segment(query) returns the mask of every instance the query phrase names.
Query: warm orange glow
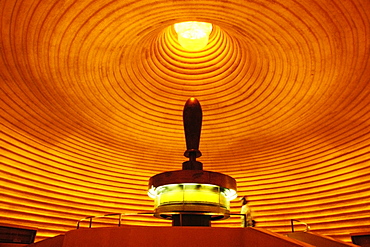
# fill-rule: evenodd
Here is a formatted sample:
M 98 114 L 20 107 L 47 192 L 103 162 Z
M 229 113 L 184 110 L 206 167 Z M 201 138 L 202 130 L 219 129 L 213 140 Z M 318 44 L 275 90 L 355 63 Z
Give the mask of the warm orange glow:
M 290 219 L 298 219 L 310 225 L 313 232 L 350 242 L 350 233 L 369 232 L 370 179 L 369 80 L 370 76 L 369 49 L 370 12 L 368 0 L 353 0 L 330 2 L 326 0 L 284 1 L 269 5 L 264 1 L 167 1 L 141 0 L 135 1 L 87 0 L 76 6 L 76 1 L 63 1 L 51 6 L 49 1 L 31 0 L 23 1 L 1 0 L 0 119 L 0 180 L 1 190 L 0 223 L 38 228 L 36 241 L 61 234 L 76 227 L 77 220 L 85 217 L 113 213 L 135 213 L 153 210 L 153 200 L 146 195 L 149 178 L 162 172 L 180 169 L 186 158 L 182 156 L 186 148 L 181 114 L 186 98 L 195 97 L 201 101 L 204 115 L 200 146 L 203 154 L 198 160 L 204 164 L 203 169 L 226 174 L 236 179 L 238 195 L 248 197 L 258 228 L 284 234 L 291 233 Z M 207 21 L 213 25 L 207 45 L 199 51 L 190 51 L 180 46 L 173 24 L 189 20 Z M 170 222 L 148 215 L 126 216 L 121 223 L 138 226 L 170 226 Z M 239 216 L 211 224 L 225 227 L 240 227 Z M 230 201 L 230 213 L 240 213 L 241 201 Z M 298 225 L 297 230 L 305 228 Z
M 187 50 L 192 51 L 198 51 L 204 48 L 208 43 L 209 35 L 212 30 L 212 24 L 204 22 L 188 21 L 190 22 L 175 23 L 174 28 L 178 35 L 178 40 L 181 46 Z

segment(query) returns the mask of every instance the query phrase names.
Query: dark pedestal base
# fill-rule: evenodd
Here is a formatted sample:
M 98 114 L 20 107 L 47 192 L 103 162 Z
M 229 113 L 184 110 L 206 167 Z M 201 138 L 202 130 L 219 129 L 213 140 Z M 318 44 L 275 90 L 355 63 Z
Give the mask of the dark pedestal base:
M 175 226 L 211 226 L 211 216 L 209 215 L 200 215 L 182 214 L 177 214 L 172 216 L 172 225 Z

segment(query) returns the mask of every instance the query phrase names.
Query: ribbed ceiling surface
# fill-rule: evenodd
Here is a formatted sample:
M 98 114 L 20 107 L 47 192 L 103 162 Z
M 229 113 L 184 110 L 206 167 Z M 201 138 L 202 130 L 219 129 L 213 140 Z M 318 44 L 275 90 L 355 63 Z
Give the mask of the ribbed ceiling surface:
M 0 43 L 1 123 L 2 137 L 0 223 L 38 227 L 38 240 L 73 229 L 77 220 L 89 215 L 147 211 L 152 209 L 153 201 L 145 194 L 149 177 L 161 172 L 181 169 L 185 144 L 182 123 L 182 109 L 188 97 L 196 97 L 203 107 L 203 125 L 200 147 L 204 169 L 228 174 L 238 180 L 238 194 L 249 196 L 259 227 L 282 233 L 290 231 L 290 219 L 298 219 L 311 224 L 311 230 L 347 241 L 351 233 L 370 231 L 370 119 L 370 66 L 369 62 L 370 4 L 368 0 L 329 1 L 325 0 L 195 1 L 149 1 L 83 0 L 75 1 L 19 0 L 1 0 L 0 5 Z M 190 20 L 206 21 L 215 25 L 208 46 L 200 52 L 186 52 L 178 43 L 172 24 Z M 126 225 L 166 225 L 170 223 L 146 216 L 126 217 Z M 216 225 L 239 227 L 237 218 Z M 237 214 L 240 205 L 237 201 L 232 203 L 232 211 Z

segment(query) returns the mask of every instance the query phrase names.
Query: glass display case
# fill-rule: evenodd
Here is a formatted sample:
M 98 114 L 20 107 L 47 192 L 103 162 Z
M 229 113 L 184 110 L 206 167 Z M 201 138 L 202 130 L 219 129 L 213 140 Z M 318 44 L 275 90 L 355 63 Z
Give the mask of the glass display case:
M 154 206 L 155 214 L 161 214 L 179 212 L 196 212 L 201 213 L 224 214 L 229 212 L 230 208 L 230 201 L 236 197 L 236 191 L 218 186 L 219 185 L 190 183 L 182 183 L 180 184 L 169 184 L 160 186 L 156 188 L 153 187 L 149 192 L 149 194 L 154 200 Z

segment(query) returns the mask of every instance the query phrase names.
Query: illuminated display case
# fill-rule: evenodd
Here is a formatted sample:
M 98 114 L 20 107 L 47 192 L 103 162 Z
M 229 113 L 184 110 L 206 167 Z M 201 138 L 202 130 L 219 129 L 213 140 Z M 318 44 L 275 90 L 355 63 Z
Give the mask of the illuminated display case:
M 230 214 L 230 200 L 237 198 L 236 187 L 236 181 L 231 177 L 221 173 L 203 170 L 203 164 L 195 159 L 202 155 L 199 149 L 199 145 L 202 119 L 202 112 L 200 104 L 196 98 L 191 98 L 186 102 L 183 113 L 183 118 L 186 143 L 187 148 L 184 154 L 190 160 L 182 163 L 182 170 L 164 172 L 153 176 L 149 179 L 148 194 L 154 201 L 154 215 L 159 218 L 169 219 L 173 221 L 173 226 L 210 226 L 210 221 L 229 218 Z
M 236 186 L 235 180 L 231 177 L 222 173 L 200 170 L 177 170 L 179 171 L 166 172 L 153 176 L 149 182 L 149 186 L 148 195 L 154 199 L 154 215 L 159 218 L 169 219 L 173 219 L 173 215 L 180 214 L 209 215 L 209 220 L 213 220 L 228 219 L 230 211 L 230 201 L 237 197 Z
M 152 191 L 151 197 L 155 199 L 154 205 L 156 214 L 159 214 L 171 211 L 174 212 L 182 212 L 193 211 L 209 213 L 222 214 L 229 213 L 230 205 L 229 201 L 235 193 L 235 191 L 215 185 L 209 184 L 184 183 L 182 184 L 171 184 L 160 186 Z

